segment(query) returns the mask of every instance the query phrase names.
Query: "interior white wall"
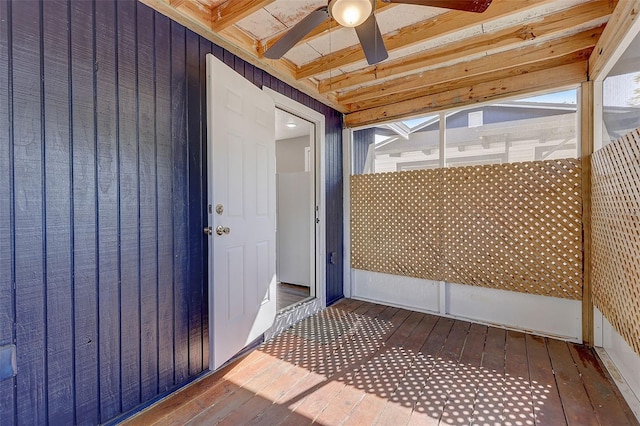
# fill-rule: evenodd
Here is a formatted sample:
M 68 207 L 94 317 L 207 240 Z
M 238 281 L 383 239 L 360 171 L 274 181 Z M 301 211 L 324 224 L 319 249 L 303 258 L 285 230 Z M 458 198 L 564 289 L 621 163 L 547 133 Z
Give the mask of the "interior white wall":
M 311 198 L 313 189 L 311 181 L 311 172 L 305 172 L 306 150 L 310 145 L 310 138 L 308 134 L 300 137 L 285 139 L 276 141 L 277 206 L 277 243 L 276 248 L 278 281 L 307 287 L 311 287 L 311 258 L 309 252 L 312 248 L 312 223 Z
M 300 137 L 280 140 L 276 141 L 276 173 L 303 172 L 305 171 L 305 148 L 309 147 L 309 143 L 310 139 L 308 135 Z
M 312 258 L 309 253 L 312 248 L 312 233 L 311 188 L 311 177 L 309 172 L 303 172 L 277 173 L 277 242 L 276 246 L 277 266 L 277 276 L 279 282 L 311 287 L 311 262 Z
M 627 402 L 637 418 L 640 419 L 640 358 L 597 308 L 594 308 L 594 340 L 600 356 Z
M 582 301 L 542 296 L 449 283 L 440 282 L 353 269 L 352 274 L 352 298 L 359 299 L 450 317 L 552 337 L 580 343 L 582 339 Z

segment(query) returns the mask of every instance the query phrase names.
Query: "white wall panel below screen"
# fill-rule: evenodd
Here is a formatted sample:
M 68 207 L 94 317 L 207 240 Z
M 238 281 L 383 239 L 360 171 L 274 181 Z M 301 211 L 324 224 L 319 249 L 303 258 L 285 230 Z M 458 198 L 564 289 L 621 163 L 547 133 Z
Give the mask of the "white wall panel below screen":
M 582 343 L 582 305 L 580 301 L 456 284 L 440 282 L 352 269 L 352 298 L 360 299 L 438 315 L 462 319 L 494 326 L 522 331 Z
M 628 404 L 640 422 L 640 358 L 597 308 L 594 308 L 594 324 L 595 344 L 598 348 L 598 353 L 606 366 Z

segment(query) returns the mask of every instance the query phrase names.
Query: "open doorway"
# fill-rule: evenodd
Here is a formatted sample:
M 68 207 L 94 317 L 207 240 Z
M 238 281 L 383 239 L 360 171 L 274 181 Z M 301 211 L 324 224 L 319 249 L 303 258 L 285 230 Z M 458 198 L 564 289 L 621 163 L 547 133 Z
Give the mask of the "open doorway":
M 281 109 L 276 109 L 276 161 L 277 227 L 276 236 L 277 310 L 282 311 L 294 307 L 316 296 L 315 261 L 315 157 L 315 135 L 313 123 Z

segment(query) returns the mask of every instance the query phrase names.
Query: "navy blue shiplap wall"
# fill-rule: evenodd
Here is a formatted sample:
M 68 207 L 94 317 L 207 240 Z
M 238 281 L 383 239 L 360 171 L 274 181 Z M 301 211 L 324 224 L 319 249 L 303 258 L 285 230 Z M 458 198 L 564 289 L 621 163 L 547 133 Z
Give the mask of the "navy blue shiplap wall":
M 358 130 L 353 132 L 353 169 L 352 174 L 362 174 L 366 164 L 366 160 L 370 145 L 375 143 L 375 128 L 369 128 Z
M 337 262 L 327 265 L 328 302 L 342 298 L 342 206 L 341 115 L 133 0 L 48 0 L 43 2 L 0 0 L 0 129 L 0 345 L 17 344 L 18 375 L 0 382 L 0 424 L 94 424 L 107 421 L 189 380 L 207 368 L 208 359 L 206 239 L 202 231 L 206 221 L 206 183 L 205 54 L 212 52 L 258 86 L 266 85 L 326 115 L 327 210 L 327 251 L 336 253 Z

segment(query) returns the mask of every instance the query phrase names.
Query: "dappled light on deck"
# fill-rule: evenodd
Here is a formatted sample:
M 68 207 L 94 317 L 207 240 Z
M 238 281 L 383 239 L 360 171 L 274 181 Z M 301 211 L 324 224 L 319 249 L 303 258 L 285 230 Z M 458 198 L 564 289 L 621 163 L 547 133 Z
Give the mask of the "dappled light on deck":
M 545 395 L 550 392 L 550 385 L 545 386 L 525 378 L 513 376 L 478 366 L 469 365 L 396 345 L 390 345 L 387 338 L 398 328 L 390 320 L 334 309 L 303 321 L 259 349 L 265 353 L 305 368 L 327 378 L 313 388 L 302 388 L 281 402 L 291 409 L 318 389 L 339 382 L 346 386 L 374 396 L 403 408 L 417 423 L 434 421 L 446 424 L 485 424 L 534 425 L 534 401 L 538 412 L 544 411 Z
M 170 399 L 163 405 L 133 419 L 132 424 L 249 425 L 374 425 L 493 425 L 524 426 L 542 424 L 637 424 L 629 409 L 600 365 L 593 351 L 583 346 L 507 330 L 375 304 L 351 300 L 345 300 L 328 309 L 305 319 L 239 360 Z

